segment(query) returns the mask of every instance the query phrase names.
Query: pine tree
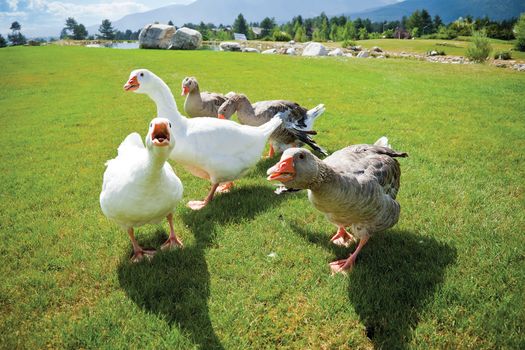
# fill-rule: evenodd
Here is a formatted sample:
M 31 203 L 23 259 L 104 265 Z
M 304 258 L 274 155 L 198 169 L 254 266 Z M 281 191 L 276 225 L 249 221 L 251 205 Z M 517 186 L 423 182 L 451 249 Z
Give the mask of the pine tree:
M 12 29 L 12 33 L 8 35 L 8 39 L 12 44 L 13 46 L 26 44 L 27 41 L 24 35 L 20 32 L 21 28 L 20 22 L 16 21 L 12 23 L 10 29 L 11 31 Z
M 102 34 L 97 36 L 99 37 L 99 38 L 107 40 L 113 40 L 115 36 L 115 32 L 110 21 L 108 19 L 104 19 L 101 24 L 99 28 L 99 32 Z
M 239 33 L 247 35 L 248 31 L 248 25 L 244 17 L 241 12 L 238 16 L 234 22 L 233 26 L 233 30 L 235 33 Z
M 88 33 L 84 25 L 82 24 L 78 24 L 77 26 L 76 24 L 73 30 L 73 39 L 78 40 L 85 40 L 88 35 Z
M 522 13 L 519 19 L 514 28 L 514 31 L 516 39 L 517 39 L 515 48 L 519 50 L 520 51 L 525 51 L 525 13 Z
M 7 42 L 5 38 L 0 34 L 0 48 L 6 47 L 7 46 Z
M 274 26 L 275 28 L 275 21 L 273 18 L 271 19 L 267 17 L 263 19 L 260 24 L 261 28 L 262 28 L 261 35 L 263 38 L 269 36 L 273 31 Z

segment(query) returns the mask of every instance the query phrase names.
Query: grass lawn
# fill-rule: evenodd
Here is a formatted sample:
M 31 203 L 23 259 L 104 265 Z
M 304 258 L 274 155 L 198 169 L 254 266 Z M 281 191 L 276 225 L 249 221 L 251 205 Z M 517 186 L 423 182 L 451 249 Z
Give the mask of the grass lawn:
M 461 56 L 466 56 L 466 51 L 470 44 L 470 42 L 465 40 L 446 40 L 424 39 L 409 40 L 389 39 L 375 39 L 373 40 L 364 40 L 356 41 L 357 46 L 358 44 L 370 49 L 374 46 L 379 46 L 384 50 L 396 52 L 402 52 L 425 53 L 432 50 L 443 51 L 448 55 Z M 506 51 L 510 51 L 514 46 L 513 42 L 493 39 L 490 39 L 493 50 L 491 57 L 495 52 Z M 525 52 L 513 51 L 511 53 L 513 59 L 521 60 L 525 60 Z
M 99 49 L 76 47 L 15 47 L 0 50 L 2 69 L 0 128 L 0 197 L 0 348 L 216 349 L 457 348 L 525 348 L 525 203 L 524 199 L 525 139 L 525 74 L 484 65 L 445 65 L 407 60 L 312 59 L 232 53 Z M 115 156 L 119 143 L 134 130 L 144 136 L 156 106 L 146 97 L 121 90 L 132 68 L 150 68 L 170 85 L 181 110 L 180 83 L 184 76 L 196 75 L 203 90 L 244 92 L 253 100 L 287 98 L 309 107 L 323 102 L 327 109 L 316 125 L 318 143 L 332 152 L 352 143 L 372 142 L 386 134 L 395 149 L 410 153 L 410 158 L 400 160 L 403 173 L 399 198 L 402 208 L 400 222 L 393 228 L 370 239 L 349 276 L 330 276 L 327 262 L 347 256 L 351 250 L 334 247 L 327 242 L 336 229 L 308 203 L 305 192 L 276 197 L 264 171 L 278 160 L 263 160 L 228 194 L 219 196 L 203 211 L 193 212 L 181 204 L 175 216 L 175 227 L 186 248 L 157 255 L 151 263 L 130 264 L 131 245 L 126 234 L 102 215 L 98 201 L 105 161 Z M 210 185 L 173 164 L 185 187 L 184 202 L 204 197 Z M 167 236 L 168 224 L 139 227 L 136 234 L 140 244 L 158 248 Z

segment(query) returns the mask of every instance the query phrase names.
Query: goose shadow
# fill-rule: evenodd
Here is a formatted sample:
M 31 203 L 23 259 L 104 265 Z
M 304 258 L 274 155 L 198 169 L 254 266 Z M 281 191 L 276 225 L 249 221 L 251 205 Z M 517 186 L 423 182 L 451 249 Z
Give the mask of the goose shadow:
M 219 195 L 206 207 L 199 211 L 185 210 L 180 217 L 195 236 L 195 244 L 167 252 L 158 253 L 149 263 L 130 264 L 128 256 L 121 258 L 122 262 L 118 268 L 118 277 L 121 286 L 133 302 L 149 313 L 160 316 L 166 320 L 171 327 L 176 327 L 202 349 L 224 349 L 214 330 L 209 314 L 208 299 L 210 295 L 210 275 L 205 256 L 206 250 L 214 243 L 216 226 L 251 218 L 282 201 L 285 197 L 275 195 L 270 188 L 262 186 L 233 189 L 228 195 Z M 144 246 L 159 246 L 168 235 L 164 230 L 158 230 L 150 241 L 142 242 Z
M 443 281 L 446 268 L 456 260 L 456 250 L 452 247 L 428 237 L 424 237 L 408 231 L 390 230 L 386 232 L 374 235 L 360 253 L 353 269 L 349 274 L 348 297 L 366 328 L 366 335 L 373 343 L 375 348 L 384 349 L 406 349 L 411 339 L 412 332 L 417 326 L 422 312 Z M 314 232 L 292 223 L 292 229 L 306 240 L 334 253 L 334 259 L 346 258 L 356 247 L 349 249 L 337 247 L 329 242 L 329 235 Z

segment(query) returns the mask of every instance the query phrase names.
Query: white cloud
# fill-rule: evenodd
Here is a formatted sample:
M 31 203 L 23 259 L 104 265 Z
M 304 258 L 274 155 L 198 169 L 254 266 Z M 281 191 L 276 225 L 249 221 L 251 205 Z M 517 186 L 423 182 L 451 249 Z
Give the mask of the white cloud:
M 22 11 L 15 11 L 13 12 L 0 12 L 0 18 L 15 17 L 27 17 L 27 13 Z
M 18 10 L 18 6 L 19 0 L 6 0 L 7 4 L 11 10 L 12 11 L 16 11 Z
M 93 18 L 101 18 L 118 19 L 126 15 L 131 13 L 147 11 L 150 8 L 145 5 L 136 2 L 128 1 L 115 1 L 107 3 L 98 3 L 82 5 L 68 2 L 39 0 L 28 0 L 28 8 L 34 11 L 42 11 L 51 15 L 63 18 L 73 17 L 79 20 L 89 20 Z

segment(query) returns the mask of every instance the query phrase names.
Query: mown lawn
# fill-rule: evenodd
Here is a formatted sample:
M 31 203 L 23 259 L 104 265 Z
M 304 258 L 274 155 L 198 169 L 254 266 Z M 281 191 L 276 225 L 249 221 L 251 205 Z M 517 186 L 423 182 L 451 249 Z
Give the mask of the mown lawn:
M 524 170 L 525 166 L 525 74 L 483 65 L 444 65 L 404 60 L 315 59 L 230 53 L 97 49 L 76 47 L 21 47 L 1 49 L 2 81 L 0 88 L 0 175 L 0 347 L 5 349 L 70 348 L 232 349 L 439 348 L 525 348 L 525 234 Z M 372 142 L 386 134 L 395 148 L 410 153 L 410 158 L 400 160 L 403 173 L 399 198 L 403 210 L 397 226 L 370 239 L 349 276 L 330 276 L 328 262 L 347 256 L 350 250 L 337 248 L 327 242 L 336 229 L 308 203 L 305 192 L 284 196 L 274 195 L 264 173 L 277 159 L 261 161 L 229 194 L 219 196 L 203 211 L 193 212 L 181 204 L 175 216 L 175 226 L 186 248 L 157 255 L 151 263 L 130 264 L 131 245 L 127 236 L 101 214 L 98 201 L 105 161 L 115 156 L 118 144 L 132 131 L 144 134 L 156 108 L 148 98 L 121 90 L 131 70 L 142 67 L 151 69 L 170 85 L 181 109 L 180 82 L 187 75 L 196 75 L 203 89 L 224 92 L 232 90 L 247 93 L 253 100 L 287 98 L 310 107 L 322 102 L 328 110 L 317 122 L 318 142 L 332 152 L 352 143 Z M 209 185 L 174 165 L 185 186 L 184 202 L 205 196 Z M 168 224 L 141 227 L 136 234 L 141 244 L 158 248 L 167 236 Z
M 375 46 L 379 46 L 384 50 L 396 52 L 410 52 L 422 54 L 433 50 L 444 51 L 447 55 L 464 56 L 466 55 L 466 50 L 472 44 L 466 39 L 470 39 L 467 37 L 463 37 L 456 40 L 421 39 L 411 40 L 387 39 L 376 39 L 355 41 L 357 45 L 361 45 L 366 48 L 371 48 Z M 492 48 L 491 59 L 495 52 L 507 51 L 511 51 L 512 58 L 523 61 L 525 58 L 525 52 L 513 51 L 514 43 L 515 42 L 492 39 L 490 40 Z

